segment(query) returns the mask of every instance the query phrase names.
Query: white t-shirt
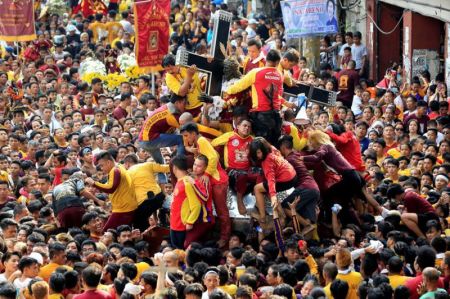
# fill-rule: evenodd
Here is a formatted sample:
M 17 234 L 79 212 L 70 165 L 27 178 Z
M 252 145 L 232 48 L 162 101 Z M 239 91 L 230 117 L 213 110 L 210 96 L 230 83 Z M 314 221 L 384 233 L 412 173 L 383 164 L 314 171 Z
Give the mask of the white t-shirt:
M 25 288 L 29 286 L 28 285 L 31 280 L 31 278 L 26 278 L 26 279 L 22 281 L 18 278 L 14 280 L 13 285 L 20 291 Z
M 256 33 L 254 29 L 249 26 L 247 26 L 245 30 L 247 33 L 247 38 L 250 39 L 256 37 Z
M 357 116 L 361 114 L 363 112 L 361 108 L 362 104 L 362 102 L 361 98 L 356 95 L 354 95 L 352 103 L 351 109 L 354 115 Z
M 356 64 L 356 65 L 355 69 L 359 70 L 360 69 L 364 66 L 362 64 L 363 62 L 363 56 L 367 56 L 367 50 L 365 46 L 361 44 L 359 45 L 355 45 L 354 43 L 351 47 L 352 51 L 352 59 L 355 60 Z
M 126 32 L 131 33 L 129 34 L 134 34 L 134 30 L 133 26 L 129 21 L 125 20 L 120 20 L 122 21 L 119 21 L 122 26 Z
M 344 49 L 347 47 L 352 47 L 352 45 L 347 44 L 349 43 L 344 43 L 346 44 L 342 45 L 339 51 L 338 55 L 341 57 L 345 56 L 344 55 Z

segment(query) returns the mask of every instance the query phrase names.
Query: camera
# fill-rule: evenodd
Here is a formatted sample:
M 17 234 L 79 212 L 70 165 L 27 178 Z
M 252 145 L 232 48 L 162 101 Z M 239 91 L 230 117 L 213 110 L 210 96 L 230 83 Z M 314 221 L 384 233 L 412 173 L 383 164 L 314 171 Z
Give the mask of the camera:
M 199 96 L 199 100 L 202 102 L 212 104 L 214 101 L 212 97 L 206 94 L 202 94 Z

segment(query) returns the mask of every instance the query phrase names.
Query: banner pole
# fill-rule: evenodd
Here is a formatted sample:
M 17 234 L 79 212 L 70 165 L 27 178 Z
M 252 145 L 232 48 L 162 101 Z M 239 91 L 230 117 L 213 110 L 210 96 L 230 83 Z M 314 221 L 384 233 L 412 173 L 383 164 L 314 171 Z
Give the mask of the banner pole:
M 155 93 L 155 75 L 153 71 L 151 74 L 152 89 L 152 93 L 155 97 L 156 96 Z

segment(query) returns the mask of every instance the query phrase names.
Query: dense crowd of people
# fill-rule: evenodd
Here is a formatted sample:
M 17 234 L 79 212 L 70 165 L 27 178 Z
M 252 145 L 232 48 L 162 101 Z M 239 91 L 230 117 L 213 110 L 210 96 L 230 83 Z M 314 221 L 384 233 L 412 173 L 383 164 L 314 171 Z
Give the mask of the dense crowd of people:
M 449 100 L 443 73 L 433 78 L 427 70 L 410 81 L 404 77 L 401 65 L 393 65 L 378 84 L 367 77 L 370 64 L 359 31 L 322 37 L 317 71 L 285 38 L 279 0 L 271 1 L 271 16 L 247 11 L 246 1 L 234 10 L 217 0 L 172 1 L 169 53 L 164 58 L 154 84 L 148 74 L 128 77 L 113 88 L 85 66 L 92 62 L 103 65 L 109 75 L 129 73 L 120 64 L 119 55 L 133 56 L 135 36 L 131 3 L 111 0 L 106 13 L 84 15 L 71 0 L 69 13 L 62 15 L 40 12 L 47 4 L 37 7 L 37 41 L 16 44 L 0 42 L 0 298 L 70 299 L 115 298 L 213 299 L 370 298 L 450 298 L 449 210 L 450 134 Z M 225 48 L 223 97 L 204 95 L 205 77 L 195 66 L 185 67 L 176 64 L 175 54 L 182 48 L 206 56 L 212 41 L 215 17 L 220 9 L 233 12 L 229 44 Z M 283 96 L 283 86 L 306 84 L 338 93 L 336 106 L 324 106 L 311 101 L 306 105 Z M 229 215 L 234 206 L 240 215 L 238 221 Z M 92 0 L 93 7 L 103 7 L 98 0 Z

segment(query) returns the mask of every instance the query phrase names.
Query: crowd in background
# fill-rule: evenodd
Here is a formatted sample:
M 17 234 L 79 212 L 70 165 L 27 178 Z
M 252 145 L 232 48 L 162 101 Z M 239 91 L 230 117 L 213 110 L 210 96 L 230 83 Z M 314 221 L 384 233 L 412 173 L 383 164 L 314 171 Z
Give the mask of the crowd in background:
M 166 299 L 397 298 L 449 298 L 450 285 L 449 223 L 450 122 L 447 89 L 443 73 L 432 77 L 427 70 L 408 81 L 400 65 L 394 64 L 379 81 L 368 77 L 370 62 L 360 32 L 344 32 L 322 37 L 317 68 L 286 40 L 279 1 L 272 0 L 270 15 L 247 11 L 246 1 L 232 9 L 220 1 L 194 0 L 171 3 L 169 54 L 164 57 L 161 71 L 156 73 L 153 87 L 150 74 L 133 74 L 121 64 L 121 57 L 133 57 L 135 38 L 132 2 L 110 0 L 106 14 L 84 15 L 80 12 L 63 14 L 39 13 L 49 3 L 37 3 L 37 41 L 14 43 L 0 42 L 0 298 L 162 298 Z M 214 18 L 222 9 L 234 13 L 224 67 L 223 98 L 204 96 L 205 76 L 195 66 L 181 67 L 174 57 L 181 48 L 207 57 L 213 36 Z M 324 106 L 311 101 L 303 108 L 283 95 L 283 87 L 307 84 L 337 93 L 337 106 Z M 104 78 L 84 69 L 91 64 L 104 66 Z M 238 222 L 229 216 L 234 206 L 240 215 Z M 77 2 L 66 7 L 77 11 Z

